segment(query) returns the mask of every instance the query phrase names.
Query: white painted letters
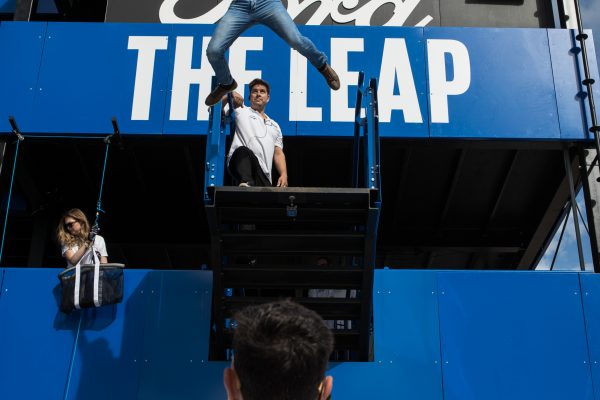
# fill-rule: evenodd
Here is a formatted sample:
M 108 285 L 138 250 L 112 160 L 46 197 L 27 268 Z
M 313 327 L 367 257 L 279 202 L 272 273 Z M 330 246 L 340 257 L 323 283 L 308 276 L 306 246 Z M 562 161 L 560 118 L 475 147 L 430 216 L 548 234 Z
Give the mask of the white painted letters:
M 232 75 L 234 76 L 238 84 L 238 89 L 235 90 L 245 98 L 244 85 L 252 81 L 253 79 L 262 77 L 262 70 L 246 70 L 246 56 L 248 51 L 263 51 L 263 37 L 240 37 L 234 42 L 229 51 L 229 64 Z
M 155 56 L 157 50 L 166 50 L 168 46 L 168 36 L 130 36 L 128 43 L 128 50 L 138 50 L 138 55 L 131 118 L 133 120 L 148 120 L 149 118 L 152 93 L 152 86 L 154 74 Z
M 211 86 L 211 82 L 214 72 L 207 59 L 205 53 L 210 38 L 204 37 L 202 45 L 202 50 L 201 67 L 197 69 L 191 67 L 192 64 L 194 37 L 177 37 L 173 77 L 172 92 L 170 110 L 170 120 L 188 120 L 189 98 L 191 84 L 200 84 L 200 98 L 198 102 L 197 120 L 208 120 L 208 109 L 202 100 L 209 94 Z
M 359 71 L 348 71 L 348 52 L 364 52 L 364 38 L 331 38 L 331 66 L 338 74 L 340 79 L 341 85 L 340 89 L 336 91 L 331 91 L 331 122 L 354 121 L 355 110 L 354 107 L 348 107 L 348 103 L 349 85 L 357 85 Z
M 307 107 L 307 92 L 308 88 L 307 75 L 308 74 L 307 59 L 299 54 L 298 52 L 292 49 L 290 55 L 290 65 L 292 66 L 290 70 L 290 92 L 289 113 L 290 121 L 322 121 L 322 107 Z
M 411 66 L 405 39 L 399 38 L 386 38 L 385 40 L 379 79 L 378 96 L 380 123 L 391 122 L 392 110 L 403 110 L 404 122 L 409 123 L 422 123 L 423 121 Z M 398 82 L 399 95 L 394 95 L 396 78 Z
M 470 86 L 471 80 L 471 75 L 470 60 L 468 51 L 464 44 L 455 40 L 439 39 L 427 39 L 430 93 L 431 123 L 449 123 L 449 115 L 448 96 L 453 95 L 460 95 L 466 92 Z M 453 79 L 450 81 L 446 80 L 448 75 L 446 69 L 445 54 L 449 54 L 452 58 L 453 62 Z

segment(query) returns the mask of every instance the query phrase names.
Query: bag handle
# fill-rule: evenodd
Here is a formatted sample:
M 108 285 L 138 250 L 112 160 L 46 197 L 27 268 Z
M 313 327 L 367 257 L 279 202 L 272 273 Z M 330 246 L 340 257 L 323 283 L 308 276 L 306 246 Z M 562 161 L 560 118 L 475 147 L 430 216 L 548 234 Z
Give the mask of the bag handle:
M 74 299 L 74 305 L 75 309 L 80 310 L 80 291 L 81 269 L 81 261 L 90 250 L 91 250 L 95 256 L 95 252 L 93 250 L 93 242 L 92 245 L 84 254 L 80 259 L 75 267 L 75 276 Z M 99 274 L 95 274 L 94 282 L 95 286 L 94 287 L 94 299 L 96 304 L 97 291 L 96 282 L 96 276 Z M 99 267 L 99 260 L 98 262 L 98 269 Z
M 93 246 L 93 241 L 91 246 L 94 262 L 94 276 L 93 295 L 94 303 L 96 307 L 101 307 L 99 296 L 99 281 L 100 271 L 100 260 Z

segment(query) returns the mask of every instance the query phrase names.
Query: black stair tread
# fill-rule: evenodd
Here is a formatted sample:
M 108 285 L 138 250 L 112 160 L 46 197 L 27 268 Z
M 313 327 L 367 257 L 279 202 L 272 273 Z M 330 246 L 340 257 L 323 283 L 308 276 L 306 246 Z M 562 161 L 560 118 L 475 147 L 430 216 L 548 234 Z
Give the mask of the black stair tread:
M 326 227 L 347 226 L 366 226 L 368 219 L 368 210 L 346 209 L 312 209 L 304 207 L 298 207 L 297 214 L 293 218 L 287 215 L 287 210 L 283 205 L 276 208 L 264 208 L 243 206 L 245 207 L 220 207 L 218 210 L 220 224 L 228 224 L 255 223 L 263 225 L 272 225 L 289 226 L 300 228 L 314 226 Z
M 347 267 L 305 267 L 293 266 L 279 267 L 247 266 L 223 266 L 222 271 L 222 282 L 225 287 L 242 288 L 302 288 L 306 289 L 315 288 L 348 289 L 361 289 L 363 274 L 362 269 Z
M 369 205 L 371 190 L 363 188 L 340 188 L 308 187 L 289 187 L 285 188 L 271 187 L 255 187 L 243 188 L 232 186 L 221 186 L 215 188 L 214 198 L 216 206 L 227 205 L 242 205 L 255 204 L 263 206 L 267 206 L 275 204 L 284 206 L 290 203 L 290 196 L 295 196 L 294 203 L 302 206 L 309 205 L 313 207 L 318 205 L 335 204 L 336 206 L 343 205 L 349 208 L 356 204 L 356 208 L 363 208 L 368 209 Z
M 266 254 L 337 254 L 360 255 L 364 253 L 365 235 L 361 233 L 338 234 L 330 233 L 324 234 L 320 233 L 300 234 L 267 233 L 256 231 L 247 232 L 225 233 L 221 235 L 221 241 L 223 254 L 243 254 L 247 255 Z
M 306 238 L 319 238 L 324 240 L 331 239 L 345 238 L 352 239 L 364 239 L 367 235 L 362 232 L 349 231 L 327 232 L 325 233 L 317 231 L 307 231 L 271 230 L 267 231 L 257 230 L 246 230 L 248 231 L 230 232 L 222 232 L 220 236 L 224 239 L 246 238 L 251 237 L 263 239 L 277 238 L 285 236 L 287 237 Z

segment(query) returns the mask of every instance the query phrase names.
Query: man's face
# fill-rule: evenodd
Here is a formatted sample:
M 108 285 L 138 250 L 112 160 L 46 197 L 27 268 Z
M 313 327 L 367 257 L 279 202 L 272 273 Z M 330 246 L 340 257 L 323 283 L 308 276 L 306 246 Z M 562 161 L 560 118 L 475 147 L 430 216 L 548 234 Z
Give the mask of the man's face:
M 266 86 L 261 84 L 257 84 L 252 87 L 250 94 L 250 103 L 252 108 L 258 111 L 264 110 L 270 98 L 269 94 L 268 94 Z

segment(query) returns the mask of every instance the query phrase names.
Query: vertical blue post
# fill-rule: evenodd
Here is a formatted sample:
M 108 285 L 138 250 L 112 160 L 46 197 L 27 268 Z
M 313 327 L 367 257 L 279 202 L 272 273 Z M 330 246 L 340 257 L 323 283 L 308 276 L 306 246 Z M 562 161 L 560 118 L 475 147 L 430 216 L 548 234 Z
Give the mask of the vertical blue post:
M 377 205 L 381 205 L 381 190 L 380 159 L 380 149 L 378 125 L 378 110 L 377 83 L 375 78 L 372 78 L 366 91 L 367 113 L 367 125 L 365 130 L 366 138 L 366 156 L 365 187 L 377 190 Z
M 220 104 L 211 107 L 209 111 L 209 117 L 207 137 L 205 167 L 204 190 L 204 200 L 207 205 L 212 202 L 211 194 L 208 188 L 223 185 L 225 165 L 225 140 L 227 128 L 227 122 L 230 122 L 230 132 L 235 132 L 235 114 L 231 111 L 228 118 L 224 112 L 224 107 Z M 230 110 L 234 110 L 233 96 L 230 92 L 227 96 L 227 103 Z

